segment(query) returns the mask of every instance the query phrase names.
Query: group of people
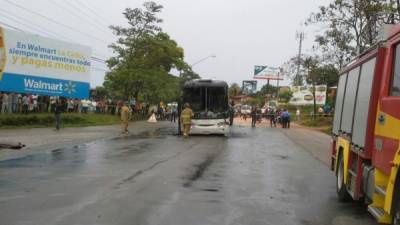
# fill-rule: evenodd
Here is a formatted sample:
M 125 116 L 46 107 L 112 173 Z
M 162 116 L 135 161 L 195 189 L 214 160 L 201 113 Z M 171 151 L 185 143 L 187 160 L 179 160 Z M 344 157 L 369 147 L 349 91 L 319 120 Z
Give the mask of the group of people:
M 176 121 L 178 114 L 177 108 L 177 104 L 166 105 L 166 106 L 162 104 L 158 104 L 157 108 L 157 112 L 155 114 L 157 119 L 160 120 L 168 120 L 172 122 L 176 122 Z
M 0 113 L 5 114 L 14 114 L 19 113 L 23 114 L 36 113 L 55 113 L 56 101 L 59 101 L 63 112 L 74 113 L 95 113 L 119 115 L 124 104 L 124 101 L 120 100 L 113 100 L 105 98 L 80 99 L 74 98 L 68 98 L 53 96 L 49 96 L 30 94 L 24 94 L 5 92 L 0 92 Z M 133 112 L 141 113 L 144 115 L 148 113 L 149 108 L 149 104 L 140 103 L 130 99 L 127 104 L 128 108 Z
M 11 113 L 25 113 L 25 114 L 29 112 L 38 112 L 42 109 L 41 108 L 38 102 L 42 100 L 42 97 L 37 95 L 25 94 L 11 93 L 4 92 L 0 93 L 0 106 L 1 112 L 2 114 Z
M 272 127 L 276 127 L 278 122 L 279 125 L 280 123 L 282 128 L 290 128 L 291 117 L 291 113 L 286 109 L 278 109 L 270 108 L 266 109 L 264 113 L 263 114 L 260 108 L 256 106 L 252 106 L 251 109 L 250 115 L 251 119 L 251 126 L 255 128 L 257 123 L 261 123 L 262 119 L 265 118 L 270 121 L 270 126 Z M 246 120 L 247 115 L 242 115 L 244 120 Z M 296 117 L 299 112 L 299 110 L 296 111 Z

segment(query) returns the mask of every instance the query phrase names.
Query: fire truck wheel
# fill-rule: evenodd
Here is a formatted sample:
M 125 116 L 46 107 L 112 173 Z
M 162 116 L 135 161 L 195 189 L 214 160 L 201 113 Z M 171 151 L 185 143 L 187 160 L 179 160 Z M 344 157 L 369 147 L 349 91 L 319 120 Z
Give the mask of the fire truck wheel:
M 346 186 L 344 182 L 344 163 L 342 155 L 340 153 L 339 157 L 337 173 L 336 176 L 337 174 L 337 194 L 340 201 L 347 201 L 351 199 L 351 198 L 348 192 L 347 191 Z

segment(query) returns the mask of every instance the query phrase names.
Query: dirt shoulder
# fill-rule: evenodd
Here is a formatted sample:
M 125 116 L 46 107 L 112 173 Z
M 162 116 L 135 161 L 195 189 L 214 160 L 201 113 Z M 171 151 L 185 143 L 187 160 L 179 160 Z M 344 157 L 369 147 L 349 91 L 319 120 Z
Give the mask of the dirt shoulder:
M 276 128 L 270 128 L 269 121 L 264 120 L 260 123 L 256 123 L 256 129 L 264 128 L 273 129 L 278 129 L 282 132 L 292 141 L 296 144 L 303 148 L 305 151 L 309 152 L 312 156 L 320 161 L 325 165 L 330 166 L 330 162 L 331 158 L 330 153 L 330 144 L 331 136 L 325 132 L 329 127 L 306 127 L 298 124 L 294 122 L 291 123 L 291 129 L 282 129 L 278 123 Z M 235 118 L 234 124 L 241 126 L 251 126 L 251 117 L 244 120 L 241 118 Z

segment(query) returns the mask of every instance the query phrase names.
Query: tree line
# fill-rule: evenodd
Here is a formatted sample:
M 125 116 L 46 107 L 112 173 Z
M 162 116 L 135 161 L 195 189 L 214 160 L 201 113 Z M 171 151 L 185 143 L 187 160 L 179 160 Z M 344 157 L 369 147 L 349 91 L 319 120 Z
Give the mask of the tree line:
M 329 87 L 337 85 L 339 71 L 356 56 L 366 51 L 375 45 L 379 40 L 379 32 L 382 28 L 384 24 L 397 24 L 400 20 L 400 0 L 332 0 L 329 4 L 320 6 L 317 11 L 310 14 L 306 19 L 305 26 L 316 26 L 323 29 L 314 37 L 314 44 L 311 50 L 312 54 L 303 54 L 299 57 L 295 56 L 288 60 L 283 66 L 286 74 L 292 78 L 294 85 L 312 84 L 314 85 L 327 84 Z
M 180 95 L 181 86 L 185 81 L 199 77 L 184 60 L 184 49 L 177 44 L 160 26 L 163 21 L 158 15 L 164 7 L 154 2 L 150 1 L 144 3 L 142 8 L 126 8 L 123 14 L 127 21 L 127 26 L 109 26 L 117 37 L 117 41 L 109 46 L 113 50 L 114 56 L 108 59 L 107 63 L 109 70 L 106 74 L 102 89 L 109 97 L 126 100 L 133 98 L 137 100 L 153 103 L 161 101 L 172 101 L 177 100 Z M 179 77 L 171 74 L 172 69 L 178 71 L 180 75 Z

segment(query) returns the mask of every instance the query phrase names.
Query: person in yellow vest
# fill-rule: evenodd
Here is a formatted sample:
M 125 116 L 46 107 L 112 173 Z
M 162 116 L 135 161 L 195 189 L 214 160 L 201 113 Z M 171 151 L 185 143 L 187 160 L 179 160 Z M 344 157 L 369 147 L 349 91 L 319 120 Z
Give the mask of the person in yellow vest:
M 193 116 L 194 115 L 192 110 L 190 109 L 190 105 L 187 103 L 184 104 L 184 109 L 181 113 L 181 121 L 183 125 L 183 133 L 184 137 L 188 137 L 189 131 L 190 131 L 191 123 L 191 119 Z
M 130 103 L 126 102 L 125 102 L 124 106 L 121 109 L 121 114 L 122 130 L 122 134 L 126 134 L 130 133 L 128 131 L 128 127 L 129 117 L 130 111 L 128 105 Z

